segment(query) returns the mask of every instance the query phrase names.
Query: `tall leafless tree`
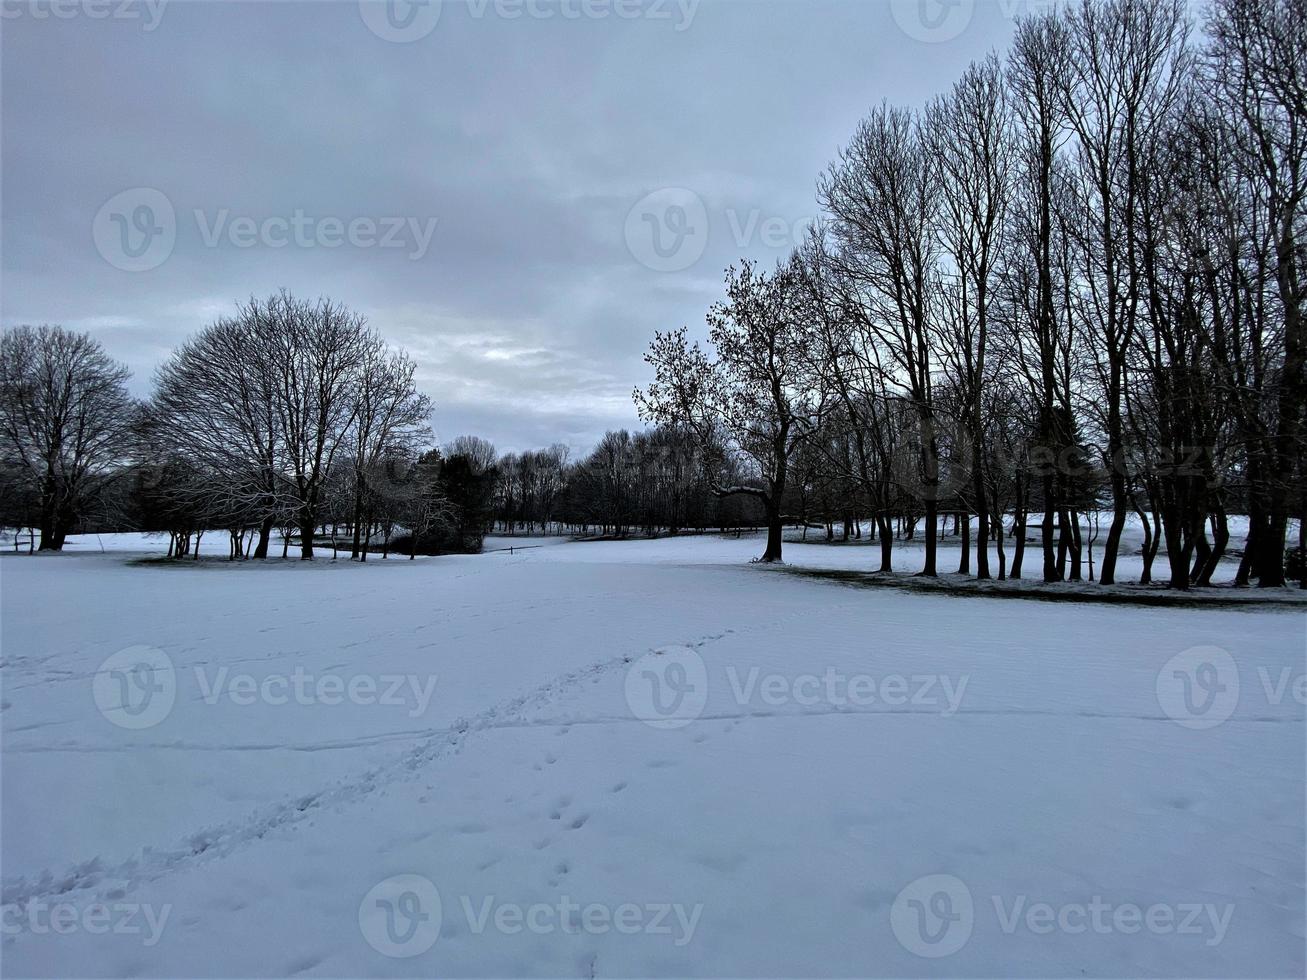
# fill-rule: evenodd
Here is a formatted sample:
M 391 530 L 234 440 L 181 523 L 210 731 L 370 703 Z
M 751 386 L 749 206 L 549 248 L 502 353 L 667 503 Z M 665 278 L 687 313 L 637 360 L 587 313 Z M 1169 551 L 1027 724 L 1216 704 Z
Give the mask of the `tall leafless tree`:
M 713 358 L 688 341 L 684 329 L 657 335 L 645 357 L 656 373 L 652 384 L 634 394 L 642 417 L 655 423 L 681 425 L 696 433 L 702 447 L 719 444 L 749 463 L 757 482 L 715 486 L 717 496 L 747 495 L 756 498 L 764 508 L 769 533 L 761 562 L 782 561 L 783 509 L 790 461 L 798 446 L 815 432 L 824 398 L 820 376 L 812 374 L 805 352 L 814 340 L 811 322 L 801 315 L 802 299 L 797 257 L 768 273 L 748 261 L 727 271 L 725 300 L 714 305 L 708 315 Z
M 907 111 L 883 105 L 873 110 L 819 183 L 819 199 L 832 217 L 838 247 L 830 250 L 844 277 L 855 284 L 863 306 L 859 315 L 882 349 L 886 383 L 910 401 L 916 413 L 918 455 L 917 494 L 924 507 L 926 530 L 924 576 L 937 575 L 937 530 L 940 489 L 940 449 L 934 389 L 938 361 L 930 315 L 939 284 L 938 241 L 935 233 L 939 192 L 939 168 L 921 137 L 916 119 Z
M 95 339 L 55 325 L 13 327 L 0 336 L 0 459 L 17 484 L 36 498 L 41 550 L 61 550 L 69 531 L 112 481 L 121 476 L 129 465 L 137 409 L 126 388 L 128 368 L 112 360 Z

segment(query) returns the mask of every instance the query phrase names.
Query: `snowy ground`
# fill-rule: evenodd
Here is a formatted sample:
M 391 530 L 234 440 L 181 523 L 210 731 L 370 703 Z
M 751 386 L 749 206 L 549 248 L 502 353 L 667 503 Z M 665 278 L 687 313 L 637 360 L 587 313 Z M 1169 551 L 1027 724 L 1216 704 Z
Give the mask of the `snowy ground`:
M 499 539 L 485 555 L 374 563 L 130 565 L 131 552 L 162 547 L 131 535 L 77 541 L 71 555 L 0 558 L 2 756 L 3 976 L 1302 976 L 1307 969 L 1304 888 L 1307 614 L 1291 609 L 1168 609 L 1039 603 L 846 589 L 746 565 L 760 541 L 711 537 L 611 544 Z M 874 548 L 786 545 L 789 562 L 824 567 L 874 567 Z

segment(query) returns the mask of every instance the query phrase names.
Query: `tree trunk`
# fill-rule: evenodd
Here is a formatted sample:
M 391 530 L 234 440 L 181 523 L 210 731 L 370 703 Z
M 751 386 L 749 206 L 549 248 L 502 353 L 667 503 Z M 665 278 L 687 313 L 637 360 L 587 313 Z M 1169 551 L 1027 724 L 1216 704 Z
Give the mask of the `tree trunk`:
M 255 559 L 262 560 L 267 558 L 271 532 L 272 532 L 274 522 L 273 518 L 270 516 L 264 518 L 260 524 L 258 530 L 258 540 L 253 555 Z
M 1173 513 L 1174 507 L 1169 507 L 1163 514 L 1162 523 L 1164 539 L 1168 552 L 1167 558 L 1170 571 L 1169 589 L 1187 590 L 1189 585 L 1188 549 L 1183 544 L 1177 515 Z
M 782 552 L 783 526 L 778 503 L 773 503 L 774 498 L 769 496 L 766 501 L 766 507 L 768 531 L 767 544 L 764 554 L 760 560 L 764 562 L 782 562 Z
M 1027 526 L 1027 517 L 1024 500 L 1020 500 L 1017 512 L 1014 517 L 1013 533 L 1014 537 L 1013 558 L 1010 573 L 1010 579 L 1021 579 L 1026 546 Z
M 1252 575 L 1254 559 L 1259 547 L 1260 527 L 1262 519 L 1262 511 L 1255 496 L 1249 502 L 1249 523 L 1248 534 L 1245 541 L 1243 554 L 1233 584 L 1237 587 L 1248 586 Z
M 1078 512 L 1072 509 L 1068 514 L 1070 538 L 1069 543 L 1071 565 L 1068 580 L 1077 582 L 1082 581 L 1083 575 L 1082 566 L 1083 545 Z
M 925 525 L 926 529 L 925 550 L 925 562 L 921 575 L 929 577 L 937 577 L 936 563 L 938 528 L 938 511 L 936 502 L 933 498 L 925 500 Z
M 1198 572 L 1195 585 L 1203 586 L 1209 586 L 1213 575 L 1217 568 L 1228 546 L 1229 538 L 1228 522 L 1222 505 L 1219 505 L 1217 510 L 1212 513 L 1211 518 L 1213 533 L 1213 543 L 1205 564 Z
M 1303 496 L 1303 503 L 1300 509 L 1299 524 L 1299 539 L 1298 543 L 1300 574 L 1300 589 L 1307 590 L 1307 490 Z
M 887 573 L 892 573 L 892 550 L 894 536 L 892 532 L 891 519 L 879 512 L 875 517 L 875 521 L 879 528 L 881 559 L 881 565 L 878 572 Z
M 1105 544 L 1100 579 L 1102 586 L 1115 584 L 1115 568 L 1128 508 L 1128 503 L 1124 470 L 1124 453 L 1120 429 L 1119 406 L 1114 413 L 1109 405 L 1109 436 L 1111 464 L 1110 478 L 1113 500 L 1113 515 Z
M 357 559 L 360 554 L 360 526 L 362 522 L 363 500 L 363 478 L 361 474 L 356 472 L 356 482 L 352 514 L 353 528 L 351 554 L 351 559 Z
M 998 566 L 998 579 L 1003 582 L 1007 577 L 1007 560 L 1004 540 L 1003 523 L 1001 517 L 995 523 L 994 536 Z M 1000 511 L 996 508 L 994 513 L 1002 515 Z
M 981 580 L 991 578 L 988 551 L 988 543 L 990 532 L 989 509 L 983 469 L 978 456 L 973 466 L 973 494 L 977 502 L 976 563 L 976 577 Z M 980 445 L 983 429 L 973 436 L 976 446 Z M 1001 513 L 999 519 L 1001 524 Z
M 1062 579 L 1062 568 L 1058 556 L 1054 534 L 1055 516 L 1055 483 L 1054 476 L 1051 472 L 1045 474 L 1043 479 L 1044 513 L 1041 531 L 1041 541 L 1044 561 L 1043 578 L 1046 583 L 1056 582 Z
M 43 551 L 56 551 L 61 550 L 63 542 L 62 537 L 59 533 L 58 523 L 53 506 L 47 508 L 43 506 L 39 524 L 39 532 L 40 536 L 38 550 Z
M 1028 499 L 1030 483 L 1018 475 L 1015 487 L 1015 507 L 1013 533 L 1015 539 L 1012 565 L 1008 576 L 1013 579 L 1021 579 L 1025 553 L 1028 521 Z M 996 510 L 998 521 L 1002 520 L 1001 510 Z
M 1152 553 L 1152 532 L 1149 525 L 1148 517 L 1132 496 L 1133 509 L 1140 522 L 1144 537 L 1142 546 L 1143 568 L 1139 585 L 1147 585 L 1151 583 Z
M 1284 565 L 1284 554 L 1287 537 L 1288 513 L 1279 493 L 1272 496 L 1271 518 L 1261 538 L 1261 545 L 1259 552 L 1258 583 L 1259 587 L 1280 587 L 1285 584 Z

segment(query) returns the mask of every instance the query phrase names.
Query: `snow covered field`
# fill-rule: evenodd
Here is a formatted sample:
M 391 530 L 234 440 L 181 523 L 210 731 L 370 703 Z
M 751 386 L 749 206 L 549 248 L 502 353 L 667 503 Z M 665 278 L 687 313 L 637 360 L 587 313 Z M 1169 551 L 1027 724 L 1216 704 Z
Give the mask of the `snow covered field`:
M 3 753 L 0 846 L 4 885 L 3 976 L 1302 976 L 1307 969 L 1304 888 L 1307 613 L 1290 609 L 1161 609 L 950 597 L 848 589 L 746 565 L 759 540 L 709 537 L 640 542 L 493 541 L 485 555 L 368 563 L 128 565 L 133 550 L 162 550 L 157 539 L 80 539 L 70 555 L 0 557 Z M 816 567 L 874 567 L 875 548 L 786 545 L 789 562 Z

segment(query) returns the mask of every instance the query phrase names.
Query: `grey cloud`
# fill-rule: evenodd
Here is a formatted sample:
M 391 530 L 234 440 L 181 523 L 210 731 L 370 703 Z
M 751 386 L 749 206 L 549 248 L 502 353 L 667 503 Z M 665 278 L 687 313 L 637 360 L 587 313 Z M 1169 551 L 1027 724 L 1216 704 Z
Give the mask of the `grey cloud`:
M 584 450 L 607 427 L 638 424 L 628 392 L 646 380 L 641 354 L 653 330 L 686 325 L 700 334 L 724 267 L 744 254 L 767 261 L 783 257 L 787 247 L 759 236 L 762 221 L 792 230 L 814 214 L 814 180 L 866 109 L 883 98 L 915 104 L 946 85 L 969 60 L 1004 42 L 1012 27 L 995 6 L 979 4 L 971 25 L 949 44 L 923 44 L 902 34 L 885 4 L 704 1 L 682 32 L 674 21 L 505 18 L 447 1 L 431 34 L 411 44 L 386 43 L 368 30 L 354 2 L 171 2 L 152 32 L 131 21 L 35 18 L 20 4 L 3 29 L 3 323 L 58 322 L 92 331 L 135 371 L 135 390 L 147 394 L 152 369 L 172 345 L 245 297 L 281 288 L 346 301 L 415 355 L 438 407 L 435 421 L 442 438 L 474 430 L 510 449 L 562 440 Z M 205 244 L 196 209 L 204 220 L 291 217 L 437 219 L 429 250 L 415 261 L 404 249 Z M 124 273 L 102 259 L 90 234 L 95 213 L 116 193 L 139 186 L 166 193 L 177 214 L 176 244 L 165 262 L 148 272 Z M 677 272 L 657 273 L 636 261 L 623 236 L 628 212 L 647 192 L 685 187 L 702 199 L 710 232 L 699 260 Z

